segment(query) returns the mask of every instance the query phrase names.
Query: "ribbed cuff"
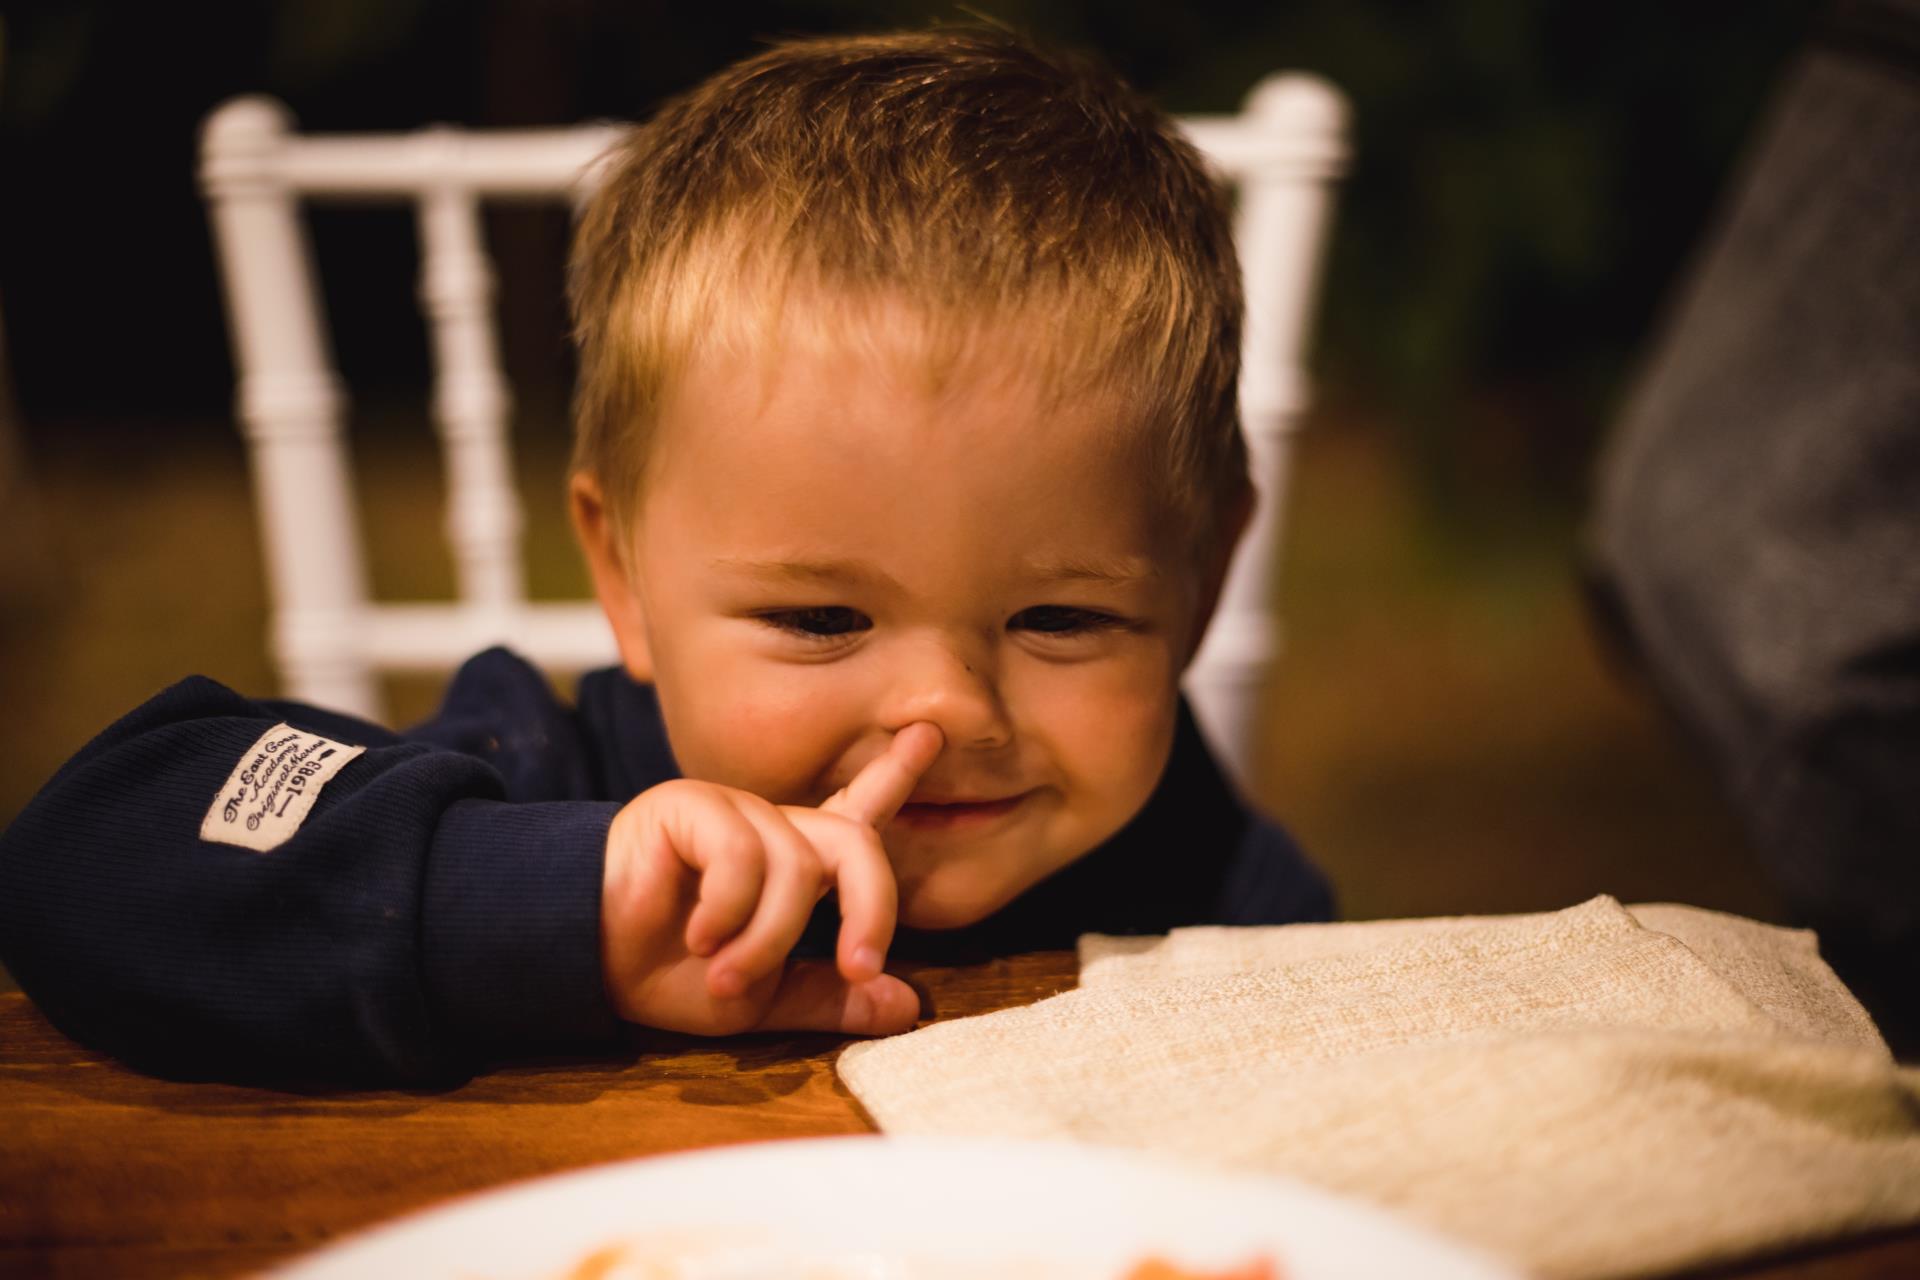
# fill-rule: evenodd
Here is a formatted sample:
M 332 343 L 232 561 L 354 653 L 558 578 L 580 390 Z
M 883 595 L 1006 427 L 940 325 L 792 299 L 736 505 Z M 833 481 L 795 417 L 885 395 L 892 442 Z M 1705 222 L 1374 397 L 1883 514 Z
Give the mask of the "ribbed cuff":
M 484 1055 L 524 1054 L 582 1049 L 615 1041 L 621 1026 L 605 997 L 600 952 L 601 893 L 608 828 L 620 804 L 579 802 L 520 804 L 468 799 L 443 813 L 433 841 L 427 873 L 422 929 L 424 978 L 435 1015 L 445 1033 Z

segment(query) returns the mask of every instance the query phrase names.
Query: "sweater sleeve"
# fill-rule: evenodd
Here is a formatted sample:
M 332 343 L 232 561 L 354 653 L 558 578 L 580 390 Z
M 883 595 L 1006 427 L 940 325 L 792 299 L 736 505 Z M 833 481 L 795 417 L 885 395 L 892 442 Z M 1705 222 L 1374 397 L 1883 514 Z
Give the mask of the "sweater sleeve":
M 602 992 L 598 952 L 599 896 L 607 828 L 618 804 L 581 801 L 510 805 L 500 773 L 485 760 L 325 712 L 251 701 L 198 677 L 169 688 L 107 730 L 64 766 L 0 837 L 0 957 L 46 1015 L 67 1034 L 149 1071 L 194 1077 L 441 1081 L 493 1056 L 583 1047 L 610 1039 L 618 1028 Z M 297 803 L 272 816 L 279 842 L 263 850 L 201 838 L 239 770 L 280 722 L 362 751 L 323 779 L 303 816 Z

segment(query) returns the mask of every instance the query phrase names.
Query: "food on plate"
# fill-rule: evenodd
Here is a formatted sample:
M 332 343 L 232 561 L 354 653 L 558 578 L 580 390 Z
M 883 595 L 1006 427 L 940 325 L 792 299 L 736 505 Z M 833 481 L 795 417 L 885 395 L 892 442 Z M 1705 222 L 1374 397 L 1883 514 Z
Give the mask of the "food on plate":
M 583 1258 L 556 1280 L 978 1280 L 981 1264 L 850 1250 L 813 1251 L 769 1244 L 722 1243 L 710 1237 L 676 1236 L 608 1244 Z M 994 1280 L 1286 1280 L 1274 1259 L 1259 1256 L 1227 1269 L 1191 1269 L 1152 1255 L 1136 1263 L 1117 1277 L 1085 1266 L 1034 1261 L 994 1263 Z
M 1124 1280 L 1285 1280 L 1275 1263 L 1271 1258 L 1254 1258 L 1241 1265 L 1224 1270 L 1192 1271 L 1156 1257 L 1151 1257 L 1138 1263 L 1125 1275 Z

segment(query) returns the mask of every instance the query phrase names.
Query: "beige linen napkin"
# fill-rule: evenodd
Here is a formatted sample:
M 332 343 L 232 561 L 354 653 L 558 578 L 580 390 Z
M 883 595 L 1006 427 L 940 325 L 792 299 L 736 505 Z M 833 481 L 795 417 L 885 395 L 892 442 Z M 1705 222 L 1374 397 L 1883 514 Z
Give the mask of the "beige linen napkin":
M 1665 904 L 1628 909 L 1605 897 L 1553 914 L 1250 929 L 1187 929 L 1159 939 L 1083 938 L 1081 989 L 1029 1006 L 848 1047 L 838 1061 L 841 1075 L 885 1132 L 1082 1140 L 1140 1147 L 1236 1168 L 1288 1175 L 1380 1204 L 1548 1276 L 1636 1276 L 1920 1219 L 1920 1073 L 1896 1067 L 1868 1017 L 1820 959 L 1811 934 Z

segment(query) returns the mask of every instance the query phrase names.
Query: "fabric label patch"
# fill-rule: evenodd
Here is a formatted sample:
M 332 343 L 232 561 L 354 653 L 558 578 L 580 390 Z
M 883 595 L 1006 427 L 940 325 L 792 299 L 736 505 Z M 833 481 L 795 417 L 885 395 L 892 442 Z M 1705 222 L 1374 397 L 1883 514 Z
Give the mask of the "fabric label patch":
M 319 791 L 341 768 L 364 752 L 366 747 L 343 744 L 283 723 L 275 725 L 245 753 L 203 819 L 200 839 L 265 852 L 277 847 L 297 832 L 316 801 Z

